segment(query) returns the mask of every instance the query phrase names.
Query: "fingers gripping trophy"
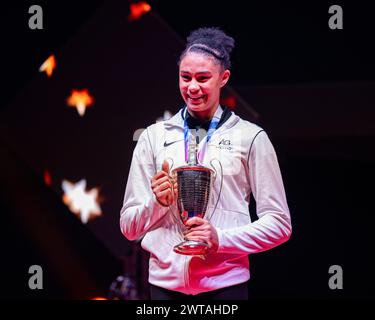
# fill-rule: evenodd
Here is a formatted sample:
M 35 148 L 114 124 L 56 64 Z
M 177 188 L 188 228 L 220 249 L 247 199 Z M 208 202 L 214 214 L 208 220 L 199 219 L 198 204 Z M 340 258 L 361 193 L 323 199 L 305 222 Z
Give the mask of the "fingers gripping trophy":
M 177 187 L 177 200 L 176 198 L 178 213 L 184 226 L 189 218 L 196 217 L 205 218 L 208 203 L 210 196 L 212 182 L 216 175 L 215 171 L 198 163 L 197 152 L 198 147 L 194 136 L 192 136 L 188 144 L 188 151 L 187 164 L 172 170 L 172 175 L 177 182 L 173 187 Z M 180 243 L 174 247 L 174 252 L 185 255 L 203 255 L 207 253 L 209 249 L 208 243 L 204 242 L 191 240 L 187 240 Z

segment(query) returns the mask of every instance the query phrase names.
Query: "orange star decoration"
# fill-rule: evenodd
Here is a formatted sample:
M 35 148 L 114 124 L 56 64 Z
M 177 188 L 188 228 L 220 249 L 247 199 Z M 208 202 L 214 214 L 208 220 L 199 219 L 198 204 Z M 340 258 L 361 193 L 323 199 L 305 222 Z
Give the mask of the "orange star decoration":
M 86 191 L 86 181 L 84 178 L 75 184 L 63 179 L 62 186 L 63 191 L 64 189 L 63 201 L 69 208 L 69 210 L 75 214 L 81 219 L 82 223 L 86 224 L 90 220 L 102 214 L 101 209 L 98 203 L 98 188 L 94 188 L 89 191 Z
M 43 63 L 39 69 L 40 72 L 46 72 L 47 76 L 50 77 L 52 76 L 53 71 L 56 67 L 56 60 L 54 55 L 50 55 L 47 60 Z
M 94 97 L 90 96 L 87 89 L 79 90 L 77 90 L 73 89 L 70 96 L 69 96 L 67 100 L 67 104 L 68 106 L 77 108 L 77 110 L 80 116 L 83 116 L 87 107 L 90 107 L 94 102 Z
M 128 17 L 129 22 L 139 19 L 140 17 L 151 10 L 151 6 L 146 2 L 144 1 L 140 1 L 142 2 L 134 3 L 130 4 L 130 13 Z

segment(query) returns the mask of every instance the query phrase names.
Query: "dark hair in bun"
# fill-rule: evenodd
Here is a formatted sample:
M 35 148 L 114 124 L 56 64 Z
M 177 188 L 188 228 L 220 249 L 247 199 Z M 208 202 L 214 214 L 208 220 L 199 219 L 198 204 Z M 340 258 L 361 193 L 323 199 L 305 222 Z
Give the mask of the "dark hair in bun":
M 191 33 L 187 38 L 187 42 L 185 50 L 182 53 L 178 62 L 178 66 L 188 52 L 197 52 L 213 57 L 221 66 L 223 70 L 229 69 L 231 65 L 230 56 L 231 52 L 235 45 L 235 42 L 233 38 L 227 35 L 221 30 L 215 27 L 209 28 L 200 28 L 191 32 Z

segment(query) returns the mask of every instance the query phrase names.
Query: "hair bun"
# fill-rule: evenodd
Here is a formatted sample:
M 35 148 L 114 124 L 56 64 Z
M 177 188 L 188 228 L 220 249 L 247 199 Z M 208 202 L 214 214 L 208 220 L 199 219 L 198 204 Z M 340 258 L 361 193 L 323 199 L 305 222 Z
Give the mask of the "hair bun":
M 218 27 L 203 27 L 205 28 L 200 28 L 193 31 L 190 34 L 187 38 L 187 44 L 185 49 L 181 55 L 178 64 L 180 64 L 181 60 L 187 53 L 192 51 L 210 55 L 214 57 L 219 63 L 223 69 L 229 69 L 231 64 L 230 57 L 231 52 L 235 45 L 234 39 L 228 35 Z
M 225 34 L 220 28 L 216 27 L 207 27 L 205 28 L 200 28 L 191 32 L 191 33 L 187 38 L 187 46 L 197 43 L 205 44 L 209 46 L 214 49 L 222 51 L 224 49 L 229 56 L 235 46 L 235 42 L 233 38 Z

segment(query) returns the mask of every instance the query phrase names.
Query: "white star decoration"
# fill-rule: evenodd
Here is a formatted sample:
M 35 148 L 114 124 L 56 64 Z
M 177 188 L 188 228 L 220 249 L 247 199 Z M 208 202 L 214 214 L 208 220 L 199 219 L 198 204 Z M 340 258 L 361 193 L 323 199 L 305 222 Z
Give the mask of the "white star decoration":
M 97 200 L 98 194 L 98 189 L 94 188 L 89 191 L 86 191 L 86 181 L 84 178 L 75 184 L 63 179 L 62 186 L 63 191 L 64 189 L 63 201 L 69 208 L 72 212 L 80 217 L 81 221 L 85 224 L 91 219 L 102 214 L 101 209 L 99 205 Z

